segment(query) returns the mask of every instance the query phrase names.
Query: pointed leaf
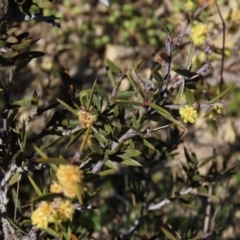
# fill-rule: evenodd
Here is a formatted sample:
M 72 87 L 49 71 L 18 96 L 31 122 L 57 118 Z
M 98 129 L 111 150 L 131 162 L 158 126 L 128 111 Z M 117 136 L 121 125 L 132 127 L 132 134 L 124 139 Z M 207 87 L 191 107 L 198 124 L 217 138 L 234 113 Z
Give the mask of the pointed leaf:
M 175 236 L 175 232 L 171 229 L 167 229 L 163 227 L 161 227 L 161 229 L 164 234 L 168 239 L 173 240 L 178 240 Z
M 10 43 L 17 43 L 18 41 L 18 39 L 12 36 L 10 36 L 7 38 L 7 42 Z
M 20 177 L 21 176 L 19 172 L 16 173 L 12 176 L 8 182 L 8 186 L 10 186 L 14 184 L 19 181 Z
M 77 115 L 78 114 L 78 110 L 76 110 L 71 107 L 61 100 L 57 98 L 56 99 L 57 101 L 68 110 L 74 114 Z
M 17 51 L 8 51 L 3 54 L 7 57 L 5 58 L 13 58 L 19 55 L 19 52 Z
M 44 150 L 54 145 L 64 137 L 62 136 L 60 136 L 60 137 L 56 139 L 49 143 L 45 144 L 41 146 L 41 149 Z
M 55 238 L 59 239 L 59 235 L 56 231 L 51 228 L 48 227 L 45 231 L 49 234 L 53 236 L 53 237 L 57 237 Z
M 186 69 L 174 69 L 174 71 L 180 75 L 185 77 L 189 78 L 194 74 L 192 72 Z
M 158 83 L 159 84 L 161 85 L 163 82 L 163 77 L 162 76 L 158 71 L 152 70 L 151 74 L 152 74 L 153 77 Z
M 96 78 L 91 89 L 91 93 L 87 103 L 87 109 L 91 109 L 90 108 L 92 102 L 93 96 L 95 89 L 97 81 Z
M 153 103 L 152 103 L 150 104 L 149 105 L 149 106 L 156 110 L 158 113 L 170 121 L 174 123 L 180 127 L 184 129 L 186 128 L 182 125 L 182 124 L 172 117 L 170 113 L 164 109 L 157 105 Z
M 190 89 L 186 88 L 185 91 L 186 98 L 189 105 L 192 105 L 195 101 L 194 95 L 193 94 Z
M 119 170 L 119 169 L 116 165 L 115 163 L 114 165 L 114 162 L 110 160 L 108 160 L 103 164 L 106 166 L 111 169 L 114 169 Z
M 22 69 L 26 67 L 27 65 L 32 59 L 24 59 L 26 60 L 19 61 L 16 66 L 14 70 L 15 73 L 19 73 Z
M 232 84 L 234 85 L 229 86 L 226 90 L 221 93 L 210 101 L 209 103 L 213 103 L 220 99 L 224 96 L 231 90 L 232 90 L 232 88 L 236 85 Z
M 17 57 L 18 61 L 20 59 L 24 60 L 22 59 L 31 59 L 44 56 L 45 54 L 45 53 L 38 51 L 28 51 L 30 52 L 26 52 L 19 54 L 18 59 Z
M 135 93 L 134 91 L 122 91 L 124 92 L 119 92 L 116 97 L 116 99 L 126 98 L 133 97 L 134 97 Z
M 31 39 L 24 39 L 26 40 L 22 40 L 22 42 L 17 44 L 15 44 L 11 47 L 15 50 L 21 50 L 29 46 L 31 43 L 32 42 Z
M 43 194 L 42 192 L 35 182 L 31 177 L 32 176 L 28 175 L 28 178 L 30 182 L 38 196 L 44 195 Z
M 109 170 L 105 170 L 100 172 L 99 171 L 97 175 L 101 176 L 101 177 L 116 173 L 117 172 L 119 171 L 116 169 L 107 169 Z
M 135 149 L 128 149 L 126 150 L 125 150 L 123 154 L 120 156 L 131 157 L 129 158 L 133 157 L 136 157 L 142 154 L 139 150 Z
M 116 85 L 115 84 L 115 82 L 111 68 L 109 65 L 110 61 L 111 63 L 110 59 L 109 62 L 106 58 L 105 63 L 105 65 L 108 77 L 110 81 L 112 86 Z M 114 68 L 113 69 L 114 71 Z
M 179 103 L 182 97 L 184 91 L 185 85 L 185 81 L 184 78 L 180 86 L 177 97 L 176 103 Z
M 143 144 L 148 148 L 155 151 L 156 150 L 154 146 L 149 142 L 145 139 L 143 139 Z
M 14 28 L 10 28 L 7 32 L 7 34 L 8 36 L 15 32 L 18 28 L 16 27 L 12 27 Z
M 108 66 L 112 72 L 118 75 L 119 75 L 121 71 L 111 60 L 107 59 L 105 59 L 105 66 Z
M 17 230 L 23 234 L 27 236 L 27 233 L 23 230 L 21 228 L 17 223 L 12 221 L 12 219 L 7 217 L 7 219 L 10 223 L 13 227 L 14 225 L 15 230 Z
M 62 158 L 39 158 L 35 160 L 35 162 L 40 163 L 49 164 L 64 165 L 69 165 L 70 163 L 66 160 Z
M 140 163 L 135 160 L 128 157 L 127 157 L 120 155 L 119 157 L 124 160 L 120 163 L 127 165 L 134 166 L 138 166 L 136 167 L 142 166 Z
M 29 201 L 29 203 L 32 203 L 44 201 L 52 201 L 54 198 L 62 196 L 60 195 L 62 194 L 54 193 L 48 193 L 50 194 L 45 194 L 38 197 L 34 198 Z

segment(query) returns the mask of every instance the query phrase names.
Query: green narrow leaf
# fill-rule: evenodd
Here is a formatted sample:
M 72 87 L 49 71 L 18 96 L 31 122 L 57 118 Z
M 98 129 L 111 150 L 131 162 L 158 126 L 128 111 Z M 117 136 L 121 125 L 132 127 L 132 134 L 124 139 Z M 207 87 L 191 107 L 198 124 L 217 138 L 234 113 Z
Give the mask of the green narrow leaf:
M 53 236 L 54 237 L 58 238 L 59 240 L 59 234 L 51 228 L 47 228 L 45 231 L 49 234 Z
M 116 99 L 126 98 L 133 97 L 134 97 L 135 93 L 134 91 L 122 91 L 124 92 L 119 92 L 117 95 Z
M 12 105 L 16 105 L 20 107 L 26 106 L 29 102 L 30 103 L 32 98 L 28 97 L 30 98 L 27 97 L 26 98 L 18 100 L 13 102 Z
M 111 169 L 114 169 L 119 170 L 119 169 L 116 165 L 115 163 L 114 165 L 114 162 L 110 160 L 108 160 L 103 164 L 106 166 Z
M 232 88 L 236 85 L 232 84 L 234 85 L 229 86 L 226 90 L 221 93 L 210 101 L 209 103 L 213 103 L 220 99 L 224 96 L 231 90 L 232 90 Z
M 120 156 L 131 157 L 136 157 L 142 154 L 139 150 L 135 149 L 128 149 L 126 150 L 125 150 L 123 154 Z
M 62 158 L 39 158 L 35 160 L 35 162 L 40 163 L 49 164 L 64 165 L 69 165 L 70 163 L 66 160 Z
M 161 229 L 164 234 L 168 239 L 173 240 L 178 240 L 175 236 L 175 232 L 170 230 L 171 229 L 167 229 L 163 227 L 161 227 Z
M 83 152 L 83 150 L 85 146 L 89 136 L 91 130 L 91 126 L 90 125 L 87 129 L 87 130 L 83 138 L 83 140 L 80 147 L 80 152 Z
M 43 194 L 39 187 L 37 186 L 35 182 L 31 177 L 31 176 L 28 175 L 28 178 L 30 182 L 38 196 L 41 196 Z
M 122 159 L 124 160 L 120 163 L 131 166 L 138 166 L 136 167 L 142 166 L 140 163 L 135 160 L 128 157 L 123 156 L 121 155 L 117 155 Z
M 174 69 L 175 72 L 182 76 L 189 78 L 193 75 L 191 71 L 186 69 Z
M 109 61 L 112 62 L 110 60 L 106 59 L 105 61 L 105 65 L 108 77 L 111 83 L 112 87 L 115 85 L 115 81 L 112 73 L 111 67 L 109 65 Z
M 66 148 L 69 148 L 74 142 L 78 140 L 81 135 L 86 131 L 86 128 L 83 128 L 73 134 L 70 139 L 70 140 L 67 145 Z
M 71 107 L 61 100 L 57 98 L 56 99 L 57 101 L 68 110 L 74 114 L 77 115 L 78 111 L 79 110 L 76 110 Z
M 60 137 L 47 144 L 42 145 L 41 148 L 43 150 L 44 150 L 50 147 L 63 138 L 63 136 L 60 136 Z
M 115 103 L 119 103 L 132 105 L 137 106 L 142 106 L 142 104 L 138 102 L 128 100 L 120 99 L 116 99 Z
M 132 78 L 131 72 L 130 74 L 129 72 L 126 74 L 129 81 L 135 93 L 137 93 L 139 91 L 139 87 L 137 86 L 136 85 L 133 79 Z
M 105 59 L 105 65 L 109 67 L 112 72 L 118 75 L 119 75 L 121 71 L 111 60 L 107 59 Z
M 199 161 L 197 167 L 199 168 L 205 165 L 210 161 L 216 157 L 216 155 L 212 155 L 212 156 L 206 158 L 201 161 Z
M 45 53 L 38 51 L 31 51 L 27 52 L 24 52 L 20 54 L 19 55 L 17 59 L 20 60 L 18 59 L 22 59 L 22 60 L 27 58 L 30 59 L 31 59 L 44 56 L 45 54 Z
M 198 192 L 198 196 L 199 195 L 209 198 L 212 202 L 217 203 L 219 203 L 220 199 L 217 197 L 213 195 L 206 193 L 200 192 L 202 193 Z
M 25 235 L 27 235 L 27 233 L 23 230 L 21 228 L 17 223 L 12 221 L 11 219 L 7 217 L 7 219 L 10 223 L 13 227 L 14 225 L 15 230 L 16 229 Z
M 95 144 L 91 144 L 91 147 L 93 151 L 101 155 L 103 154 L 103 148 L 99 145 Z
M 92 102 L 93 96 L 95 89 L 97 81 L 97 80 L 96 78 L 91 89 L 91 93 L 87 103 L 87 109 L 91 109 L 90 108 Z
M 144 61 L 142 60 L 140 60 L 137 64 L 132 67 L 136 70 L 139 69 L 142 65 Z
M 7 42 L 10 43 L 17 43 L 18 41 L 18 39 L 12 36 L 10 36 L 7 38 Z
M 50 194 L 45 194 L 38 197 L 34 198 L 29 201 L 29 203 L 32 203 L 44 201 L 51 201 L 55 198 L 60 196 L 62 194 L 54 193 L 48 193 Z
M 20 173 L 18 172 L 14 174 L 10 179 L 8 183 L 8 186 L 10 186 L 14 184 L 19 181 L 20 177 Z
M 8 51 L 3 54 L 8 58 L 13 58 L 17 56 L 18 56 L 19 52 L 17 51 Z
M 184 129 L 186 128 L 180 123 L 180 122 L 173 118 L 169 112 L 157 105 L 153 103 L 149 104 L 149 106 L 156 110 L 158 113 L 170 121 L 174 123 L 180 127 Z
M 143 144 L 148 148 L 155 151 L 155 147 L 149 142 L 145 139 L 143 139 Z
M 10 28 L 7 32 L 7 34 L 8 36 L 15 32 L 18 28 L 16 27 L 12 27 L 14 28 Z
M 100 95 L 103 100 L 107 102 L 108 100 L 108 95 L 106 91 L 105 91 L 101 85 L 97 84 L 96 84 L 95 88 L 96 88 L 97 93 Z
M 163 83 L 163 79 L 162 75 L 157 71 L 153 70 L 152 69 L 151 74 L 153 77 L 157 82 L 157 83 L 161 85 Z
M 48 158 L 48 156 L 41 150 L 43 149 L 36 147 L 38 146 L 33 146 L 34 150 L 43 158 Z
M 97 175 L 102 177 L 105 176 L 116 173 L 118 170 L 116 169 L 107 169 L 109 170 L 105 170 L 98 173 Z
M 182 97 L 184 90 L 185 85 L 185 81 L 184 78 L 179 89 L 177 97 L 176 103 L 179 103 Z
M 27 65 L 32 59 L 24 59 L 26 60 L 19 61 L 17 65 L 14 70 L 15 73 L 19 73 L 22 69 L 26 67 Z
M 192 105 L 195 101 L 195 99 L 193 94 L 191 90 L 187 88 L 186 87 L 185 92 L 186 98 L 189 105 Z
M 26 39 L 22 40 L 22 42 L 17 44 L 15 44 L 11 47 L 15 50 L 19 50 L 18 51 L 23 49 L 29 46 L 31 43 L 32 42 L 31 39 Z

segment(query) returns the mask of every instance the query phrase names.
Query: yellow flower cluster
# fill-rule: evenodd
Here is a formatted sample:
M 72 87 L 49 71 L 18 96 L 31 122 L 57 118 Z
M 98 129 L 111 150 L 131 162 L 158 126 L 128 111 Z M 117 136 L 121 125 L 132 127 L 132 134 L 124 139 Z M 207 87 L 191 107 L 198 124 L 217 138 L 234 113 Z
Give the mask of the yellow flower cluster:
M 58 178 L 58 184 L 57 182 L 53 182 L 50 187 L 50 192 L 55 193 L 63 193 L 66 197 L 70 198 L 74 198 L 77 196 L 77 192 L 80 191 L 81 194 L 84 190 L 83 181 L 83 176 L 80 170 L 77 166 L 69 165 L 60 165 L 56 174 L 57 180 Z
M 50 203 L 43 201 L 39 204 L 38 208 L 34 211 L 31 217 L 32 223 L 34 226 L 35 224 L 37 228 L 46 229 L 47 229 L 49 223 L 62 223 L 60 222 L 69 220 L 72 221 L 72 219 L 74 211 L 74 207 L 72 203 L 68 200 L 61 200 L 57 202 L 54 201 Z
M 213 106 L 211 113 L 209 115 L 209 119 L 213 120 L 215 121 L 218 117 L 222 115 L 222 112 L 223 104 L 219 103 L 219 104 Z
M 192 28 L 191 31 L 191 36 L 192 40 L 196 45 L 200 45 L 204 43 L 206 38 L 208 34 L 208 29 L 207 25 L 206 25 L 202 23 L 195 23 Z
M 90 113 L 89 111 L 79 110 L 78 113 L 79 121 L 81 126 L 84 127 L 88 127 L 92 125 L 97 119 L 97 116 Z
M 236 11 L 232 13 L 232 20 L 237 21 L 235 22 L 240 22 L 240 10 L 236 10 Z
M 193 11 L 194 10 L 196 6 L 193 2 L 194 1 L 188 0 L 184 5 L 184 10 L 189 11 Z
M 198 115 L 197 110 L 195 110 L 192 106 L 186 105 L 182 107 L 181 107 L 179 111 L 181 118 L 185 123 L 190 122 L 190 123 L 194 123 Z
M 34 225 L 38 228 L 46 229 L 49 223 L 53 223 L 55 219 L 55 212 L 52 205 L 45 201 L 42 201 L 39 205 L 38 207 L 33 213 L 31 217 L 32 223 Z
M 60 223 L 68 220 L 72 221 L 74 211 L 74 207 L 70 200 L 62 200 L 61 197 L 58 201 L 54 201 L 50 203 L 43 201 L 39 204 L 38 208 L 34 211 L 31 217 L 32 223 L 34 225 L 38 228 L 47 229 L 49 223 Z M 63 193 L 65 197 L 71 198 L 75 198 L 78 193 L 82 194 L 84 190 L 83 180 L 83 176 L 80 170 L 77 166 L 69 165 L 60 165 L 56 174 L 58 182 L 53 182 L 50 187 L 50 192 L 55 193 Z

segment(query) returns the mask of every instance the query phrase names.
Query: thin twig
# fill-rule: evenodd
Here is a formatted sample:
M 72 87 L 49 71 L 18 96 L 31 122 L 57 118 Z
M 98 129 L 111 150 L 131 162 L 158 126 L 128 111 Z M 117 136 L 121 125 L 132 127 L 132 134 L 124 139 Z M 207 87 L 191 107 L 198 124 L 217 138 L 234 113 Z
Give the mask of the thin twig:
M 220 92 L 221 94 L 222 90 L 224 82 L 223 76 L 224 64 L 225 57 L 224 53 L 225 47 L 225 33 L 226 27 L 225 22 L 222 16 L 219 6 L 217 2 L 217 0 L 215 0 L 215 4 L 217 8 L 218 13 L 220 17 L 222 25 L 223 36 L 222 43 L 222 49 L 221 54 L 222 56 L 221 63 L 220 80 L 220 84 L 219 89 L 220 87 Z

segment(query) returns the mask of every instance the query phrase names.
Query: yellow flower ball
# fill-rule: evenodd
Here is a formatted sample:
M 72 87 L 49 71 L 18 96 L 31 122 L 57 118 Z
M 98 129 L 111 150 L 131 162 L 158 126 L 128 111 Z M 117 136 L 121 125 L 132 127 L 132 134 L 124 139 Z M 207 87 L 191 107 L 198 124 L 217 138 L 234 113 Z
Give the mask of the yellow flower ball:
M 186 105 L 182 107 L 181 107 L 179 111 L 181 118 L 185 123 L 190 122 L 190 123 L 194 123 L 198 115 L 197 110 L 195 110 L 192 106 Z
M 34 226 L 35 224 L 37 228 L 46 229 L 47 229 L 49 223 L 50 223 L 54 222 L 56 213 L 53 208 L 51 204 L 47 203 L 46 201 L 42 201 L 39 205 L 37 209 L 33 212 L 31 217 L 32 223 Z
M 69 165 L 60 165 L 56 174 L 59 184 L 64 187 L 72 186 L 76 184 L 81 182 L 83 178 L 82 172 L 80 170 L 77 166 Z
M 97 116 L 92 114 L 88 111 L 86 111 L 81 110 L 77 112 L 79 113 L 78 114 L 80 125 L 83 127 L 87 127 L 91 126 L 97 119 Z
M 63 190 L 61 185 L 56 182 L 53 182 L 50 187 L 50 192 L 53 193 L 61 193 L 62 191 Z
M 204 43 L 208 33 L 208 28 L 206 24 L 200 23 L 195 23 L 192 28 L 191 31 L 191 37 L 193 42 L 197 45 L 205 44 Z
M 68 200 L 63 200 L 65 201 L 62 201 L 55 203 L 54 209 L 55 209 L 57 213 L 56 217 L 56 221 L 59 223 L 61 223 L 63 221 L 68 221 L 68 220 L 72 221 L 72 219 L 74 212 L 74 207 L 72 203 Z

